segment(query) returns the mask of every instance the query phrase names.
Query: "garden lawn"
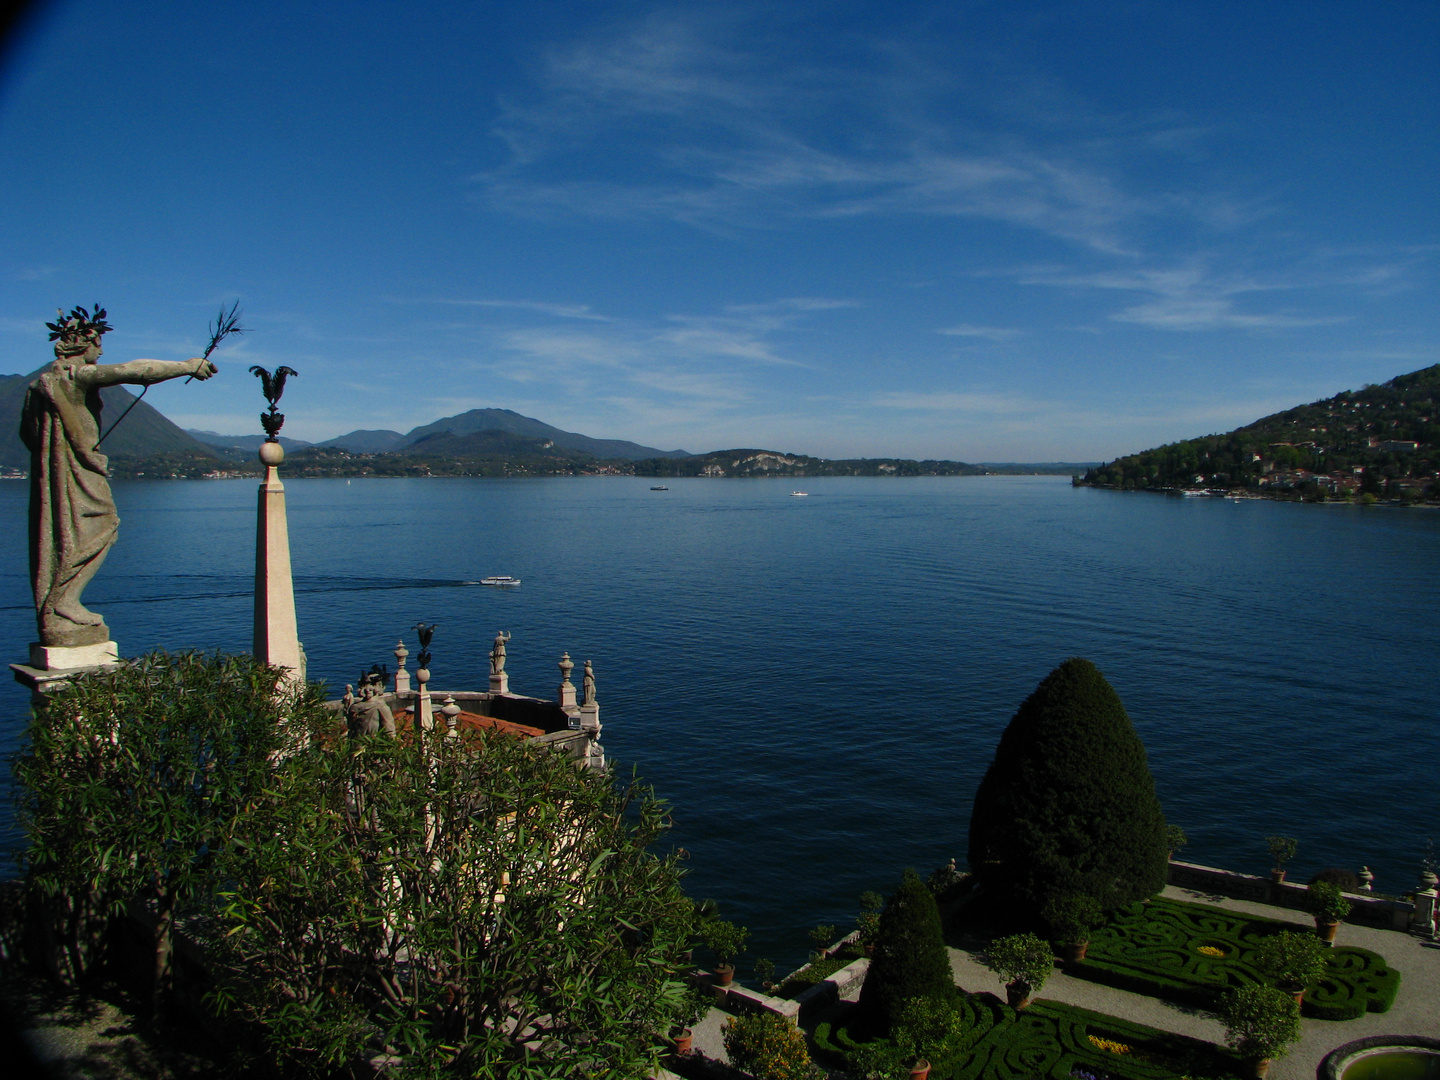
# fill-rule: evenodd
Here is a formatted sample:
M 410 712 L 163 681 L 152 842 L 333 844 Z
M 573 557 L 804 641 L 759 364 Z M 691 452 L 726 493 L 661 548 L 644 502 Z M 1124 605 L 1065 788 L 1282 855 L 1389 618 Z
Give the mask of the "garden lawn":
M 1286 929 L 1313 932 L 1309 927 L 1229 912 L 1211 907 L 1157 898 L 1146 904 L 1135 904 L 1091 937 L 1086 960 L 1066 966 L 1067 973 L 1123 989 L 1212 1009 L 1220 993 L 1229 988 L 1253 983 L 1270 984 L 1254 963 L 1255 948 L 1264 937 Z M 1338 947 L 1328 950 L 1329 970 L 1319 982 L 1307 986 L 1302 1011 L 1305 1016 L 1330 1020 L 1354 1019 L 1369 1011 L 1385 1013 L 1394 1002 L 1401 976 L 1377 953 L 1362 948 Z
M 1058 1002 L 1041 999 L 1019 1013 L 989 993 L 959 996 L 964 1035 L 947 1053 L 930 1057 L 933 1080 L 1069 1080 L 1073 1076 L 1109 1077 L 1115 1080 L 1173 1080 L 1179 1078 L 1230 1078 L 1243 1075 L 1237 1057 L 1209 1043 L 1161 1031 Z M 847 1051 L 860 1045 L 847 1030 L 824 1023 L 817 1026 L 813 1039 L 817 1060 L 845 1069 Z

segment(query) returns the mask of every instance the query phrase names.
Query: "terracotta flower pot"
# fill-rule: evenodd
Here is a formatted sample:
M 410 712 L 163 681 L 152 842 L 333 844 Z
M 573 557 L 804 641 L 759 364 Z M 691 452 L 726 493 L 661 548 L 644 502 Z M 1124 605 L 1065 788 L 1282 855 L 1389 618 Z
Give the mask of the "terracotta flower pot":
M 1025 1009 L 1030 1001 L 1031 985 L 1022 980 L 1018 980 L 1006 985 L 1007 999 L 1010 1006 L 1017 1010 Z
M 1284 869 L 1277 869 L 1273 868 L 1270 872 L 1271 884 L 1279 885 L 1285 882 L 1286 872 Z
M 1339 924 L 1339 920 L 1323 920 L 1317 916 L 1315 923 L 1317 936 L 1323 941 L 1333 944 L 1337 935 Z
M 1283 992 L 1292 995 L 1297 1005 L 1303 1004 L 1305 989 L 1303 985 L 1296 983 L 1283 984 L 1279 987 Z
M 734 977 L 735 969 L 732 964 L 717 964 L 714 970 L 714 976 L 716 985 L 721 986 L 730 986 Z
M 928 1080 L 931 1066 L 927 1059 L 921 1059 L 911 1066 L 909 1074 L 910 1080 Z
M 1272 1059 L 1266 1058 L 1258 1058 L 1251 1061 L 1253 1069 L 1253 1074 L 1258 1080 L 1262 1080 L 1266 1077 Z
M 1065 949 L 1066 953 L 1065 957 L 1066 961 L 1071 963 L 1083 961 L 1086 957 L 1088 946 L 1088 941 L 1066 943 Z
M 678 1056 L 687 1055 L 691 1053 L 693 1046 L 693 1031 L 689 1028 L 685 1028 L 672 1037 L 675 1048 L 675 1054 Z

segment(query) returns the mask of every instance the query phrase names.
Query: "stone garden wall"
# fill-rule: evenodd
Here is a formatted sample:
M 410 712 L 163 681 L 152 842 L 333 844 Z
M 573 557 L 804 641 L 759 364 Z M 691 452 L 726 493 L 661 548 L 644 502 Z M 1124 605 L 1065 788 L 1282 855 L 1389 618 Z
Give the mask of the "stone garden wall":
M 1307 891 L 1306 884 L 1286 881 L 1276 885 L 1269 878 L 1251 875 L 1195 864 L 1170 860 L 1167 884 L 1233 899 L 1245 900 L 1304 911 Z M 1359 893 L 1345 893 L 1352 904 L 1352 911 L 1345 921 L 1387 929 L 1407 930 L 1414 907 L 1412 903 Z

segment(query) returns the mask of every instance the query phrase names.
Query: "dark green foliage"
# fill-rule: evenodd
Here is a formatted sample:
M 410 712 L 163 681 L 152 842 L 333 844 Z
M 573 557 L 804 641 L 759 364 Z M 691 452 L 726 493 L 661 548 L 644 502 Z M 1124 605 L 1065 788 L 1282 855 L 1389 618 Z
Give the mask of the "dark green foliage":
M 1291 996 L 1271 987 L 1248 985 L 1225 992 L 1221 999 L 1218 1014 L 1227 1029 L 1227 1043 L 1245 1058 L 1253 1060 L 1284 1056 L 1290 1044 L 1298 1040 L 1301 1033 L 1300 1010 Z
M 39 932 L 48 943 L 48 966 L 68 983 L 82 978 L 103 958 L 108 918 L 134 896 L 151 904 L 156 916 L 156 993 L 167 982 L 170 929 L 178 909 L 206 900 L 218 859 L 225 857 L 250 801 L 268 782 L 270 756 L 292 735 L 326 718 L 315 690 L 276 691 L 281 672 L 244 657 L 171 656 L 158 652 L 116 669 L 84 675 L 52 696 L 35 714 L 14 766 L 22 825 L 30 842 L 23 861 Z
M 1345 918 L 1351 910 L 1351 902 L 1343 895 L 1340 887 L 1330 882 L 1321 880 L 1307 886 L 1306 906 L 1315 917 L 1323 921 L 1333 921 Z
M 204 950 L 215 986 L 207 1001 L 251 1036 L 246 1051 L 287 1077 L 330 1076 L 380 1052 L 399 1053 L 409 1075 L 623 1078 L 650 1074 L 664 1050 L 664 1033 L 696 1006 L 686 999 L 680 959 L 696 934 L 697 909 L 680 891 L 678 854 L 656 854 L 670 824 L 667 809 L 636 781 L 624 785 L 580 771 L 562 751 L 496 734 L 347 740 L 314 688 L 278 689 L 279 672 L 249 658 L 158 657 L 77 681 L 38 716 L 16 767 L 30 848 L 24 857 L 41 929 L 50 933 L 61 973 L 77 979 L 91 970 L 111 912 L 137 896 L 157 914 L 157 984 L 163 984 L 170 927 L 178 920 Z
M 1070 974 L 1112 986 L 1204 1008 L 1214 1008 L 1222 992 L 1240 985 L 1267 985 L 1273 980 L 1262 963 L 1261 945 L 1271 936 L 1281 932 L 1314 933 L 1292 924 L 1241 915 L 1211 907 L 1157 899 L 1145 905 L 1138 904 L 1092 935 L 1086 959 L 1068 968 Z M 1303 1013 L 1308 1017 L 1330 1020 L 1354 1019 L 1368 1011 L 1386 1012 L 1394 1002 L 1401 976 L 1378 954 L 1365 949 L 1340 947 L 1325 950 L 1326 970 L 1319 980 L 1307 985 Z M 1200 952 L 1202 946 L 1224 952 L 1217 958 Z
M 860 1006 L 868 1021 L 879 1030 L 888 1031 L 898 1015 L 902 1003 L 909 999 L 920 997 L 943 1001 L 955 995 L 955 988 L 934 895 L 913 870 L 907 870 L 901 885 L 887 903 L 880 917 L 873 956 L 861 993 Z
M 1081 1069 L 1123 1080 L 1171 1080 L 1178 1076 L 1198 1078 L 1226 1078 L 1240 1075 L 1236 1057 L 1208 1043 L 1156 1030 L 1128 1021 L 1051 1001 L 1039 1001 L 1019 1014 L 990 994 L 963 995 L 958 999 L 962 1035 L 942 1052 L 929 1057 L 932 1080 L 1070 1080 L 1073 1070 Z M 818 1024 L 814 1037 L 817 1059 L 836 1068 L 846 1068 L 870 1056 L 866 1049 L 890 1040 L 867 1039 L 852 1028 Z M 1093 1042 L 1092 1038 L 1130 1046 L 1132 1053 L 1116 1054 Z
M 1054 894 L 1083 894 L 1096 898 L 1107 911 L 1152 895 L 1164 887 L 1169 839 L 1142 745 L 1117 695 L 1093 663 L 1074 657 L 1055 668 L 1020 707 L 1003 734 L 992 762 L 976 793 L 970 826 L 969 863 L 984 884 L 1037 911 Z
M 1328 867 L 1318 872 L 1309 880 L 1308 884 L 1315 884 L 1319 882 L 1324 882 L 1335 885 L 1343 892 L 1357 892 L 1360 883 L 1358 876 L 1353 872 L 1347 869 L 1335 867 Z

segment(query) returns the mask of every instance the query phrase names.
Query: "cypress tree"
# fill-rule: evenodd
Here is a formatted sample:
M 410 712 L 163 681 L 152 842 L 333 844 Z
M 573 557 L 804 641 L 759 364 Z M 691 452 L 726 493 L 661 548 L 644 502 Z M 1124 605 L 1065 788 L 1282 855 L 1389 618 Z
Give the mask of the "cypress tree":
M 889 1031 L 905 1001 L 916 997 L 948 1002 L 954 998 L 955 987 L 936 902 L 930 890 L 913 870 L 907 870 L 900 886 L 880 915 L 873 956 L 861 991 L 860 1010 L 867 1024 L 877 1030 Z
M 1091 662 L 1074 657 L 1055 668 L 1020 707 L 1002 735 L 994 759 L 977 790 L 970 824 L 969 859 L 971 868 L 986 885 L 1037 911 L 1050 897 L 1077 893 L 1092 896 L 1108 910 L 1153 895 L 1164 887 L 1168 852 L 1166 826 L 1142 744 L 1114 690 Z

